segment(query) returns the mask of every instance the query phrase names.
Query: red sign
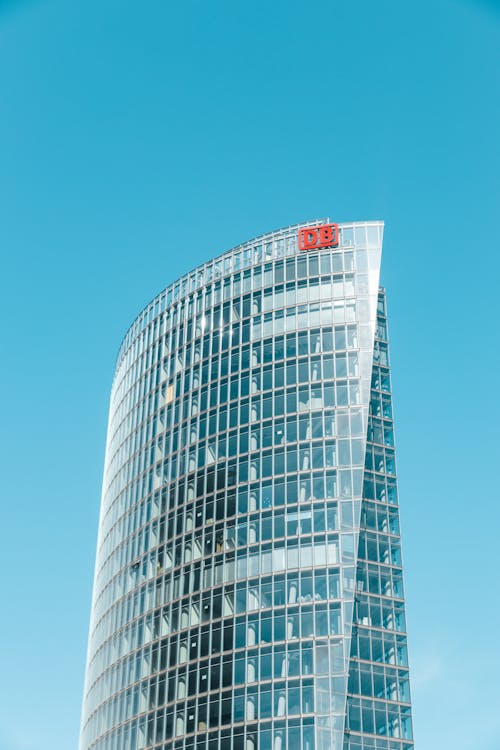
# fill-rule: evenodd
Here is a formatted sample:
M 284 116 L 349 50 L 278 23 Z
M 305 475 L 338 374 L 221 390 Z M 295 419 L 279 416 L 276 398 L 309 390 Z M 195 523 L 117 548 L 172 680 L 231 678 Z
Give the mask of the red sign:
M 304 251 L 327 247 L 333 247 L 339 245 L 339 228 L 338 224 L 333 223 L 299 229 L 298 236 L 298 244 L 299 250 Z

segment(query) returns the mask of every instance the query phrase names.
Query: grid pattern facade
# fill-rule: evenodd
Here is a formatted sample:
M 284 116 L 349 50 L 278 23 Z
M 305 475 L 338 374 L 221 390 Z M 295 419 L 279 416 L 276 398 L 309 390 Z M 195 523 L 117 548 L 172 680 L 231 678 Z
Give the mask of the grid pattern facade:
M 82 720 L 80 750 L 332 750 L 411 750 L 412 743 L 385 301 L 379 278 L 383 224 L 373 222 L 341 225 L 339 248 L 297 253 L 297 226 L 255 239 L 187 275 L 156 297 L 132 326 L 121 347 L 112 390 Z

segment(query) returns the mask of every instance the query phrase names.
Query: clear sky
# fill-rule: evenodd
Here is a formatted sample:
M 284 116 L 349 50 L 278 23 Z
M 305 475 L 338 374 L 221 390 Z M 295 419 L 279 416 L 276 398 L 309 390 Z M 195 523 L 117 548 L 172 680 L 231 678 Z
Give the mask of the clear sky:
M 141 307 L 170 281 L 202 261 L 252 236 L 284 225 L 326 215 L 337 221 L 385 219 L 383 279 L 388 291 L 416 750 L 498 750 L 500 742 L 499 553 L 499 410 L 500 2 L 473 0 L 357 0 L 166 1 L 92 0 L 0 1 L 0 53 L 1 451 L 2 470 L 0 750 L 76 750 L 78 734 L 109 394 L 116 352 L 123 334 Z

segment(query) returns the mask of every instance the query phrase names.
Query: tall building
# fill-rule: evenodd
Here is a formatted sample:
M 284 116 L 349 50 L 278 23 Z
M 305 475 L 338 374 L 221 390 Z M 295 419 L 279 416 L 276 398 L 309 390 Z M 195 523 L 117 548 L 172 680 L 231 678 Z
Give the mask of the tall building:
M 127 333 L 119 351 L 111 398 L 80 744 L 81 750 L 404 750 L 413 749 L 385 300 L 379 281 L 383 223 L 331 224 L 325 220 L 293 226 L 258 237 L 193 270 L 164 290 L 143 311 Z

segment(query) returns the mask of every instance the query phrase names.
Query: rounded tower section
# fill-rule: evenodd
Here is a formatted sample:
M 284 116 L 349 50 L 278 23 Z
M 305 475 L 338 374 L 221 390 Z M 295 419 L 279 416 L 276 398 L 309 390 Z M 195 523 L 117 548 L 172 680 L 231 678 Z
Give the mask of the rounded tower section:
M 80 746 L 81 750 L 286 750 L 324 750 L 343 747 L 348 675 L 381 248 L 383 225 L 379 222 L 345 224 L 316 235 L 323 247 L 314 246 L 314 227 L 332 226 L 325 220 L 288 227 L 243 244 L 189 273 L 160 293 L 133 323 L 120 348 L 112 390 L 96 563 Z

